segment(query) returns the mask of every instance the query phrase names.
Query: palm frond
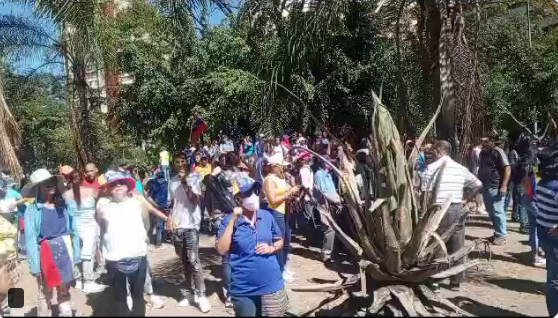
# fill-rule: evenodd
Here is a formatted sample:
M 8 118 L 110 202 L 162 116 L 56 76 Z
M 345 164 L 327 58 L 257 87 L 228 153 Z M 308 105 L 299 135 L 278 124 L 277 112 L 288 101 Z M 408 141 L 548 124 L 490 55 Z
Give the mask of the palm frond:
M 19 61 L 27 59 L 33 59 L 41 57 L 43 54 L 52 52 L 57 45 L 57 41 L 51 37 L 45 26 L 39 21 L 34 19 L 13 15 L 0 15 L 0 52 L 4 53 L 6 56 L 15 61 Z

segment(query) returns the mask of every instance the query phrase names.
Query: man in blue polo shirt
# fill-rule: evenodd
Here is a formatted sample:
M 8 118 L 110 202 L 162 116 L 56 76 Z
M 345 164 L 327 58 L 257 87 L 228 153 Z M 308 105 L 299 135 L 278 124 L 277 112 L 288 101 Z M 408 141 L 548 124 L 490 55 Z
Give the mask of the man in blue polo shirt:
M 330 169 L 325 163 L 326 162 L 320 160 L 317 164 L 319 168 L 314 175 L 314 196 L 317 200 L 321 210 L 324 211 L 329 211 L 330 205 L 337 206 L 341 204 L 341 199 L 336 190 Z M 325 217 L 321 217 L 321 229 L 323 233 L 323 240 L 321 256 L 323 261 L 326 262 L 330 260 L 332 255 L 335 239 L 335 232 Z M 324 156 L 326 160 L 330 160 L 328 156 Z
M 229 253 L 231 271 L 230 292 L 236 316 L 250 317 L 263 316 L 283 316 L 288 308 L 288 299 L 285 291 L 284 284 L 276 253 L 283 248 L 283 239 L 278 225 L 270 212 L 259 208 L 259 193 L 262 187 L 261 183 L 245 176 L 241 176 L 236 179 L 240 191 L 234 196 L 237 203 L 242 206 L 234 209 L 232 213 L 226 215 L 219 230 L 216 247 L 220 254 Z

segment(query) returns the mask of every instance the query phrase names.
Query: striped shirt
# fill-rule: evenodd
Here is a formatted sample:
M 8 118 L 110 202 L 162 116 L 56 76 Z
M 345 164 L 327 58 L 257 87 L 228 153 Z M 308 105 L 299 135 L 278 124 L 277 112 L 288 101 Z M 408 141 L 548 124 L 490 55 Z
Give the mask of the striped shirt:
M 427 170 L 422 175 L 421 186 L 421 190 L 430 192 L 434 190 L 434 188 L 438 174 L 441 170 L 442 164 L 446 161 L 446 165 L 442 174 L 436 200 L 436 204 L 443 204 L 450 194 L 453 195 L 450 203 L 462 203 L 463 195 L 463 191 L 465 188 L 472 189 L 482 186 L 482 183 L 465 167 L 452 160 L 449 156 L 445 156 L 427 166 Z
M 558 224 L 558 180 L 540 180 L 537 185 L 536 192 L 536 197 L 535 197 L 538 210 L 537 215 L 537 224 L 546 228 L 552 228 Z

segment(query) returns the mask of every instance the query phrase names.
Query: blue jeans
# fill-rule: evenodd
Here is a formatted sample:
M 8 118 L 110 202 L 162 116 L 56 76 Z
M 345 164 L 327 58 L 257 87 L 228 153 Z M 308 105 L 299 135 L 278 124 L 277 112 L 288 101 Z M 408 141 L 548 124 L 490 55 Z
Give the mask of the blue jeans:
M 232 301 L 234 305 L 235 317 L 260 317 L 262 309 L 262 296 L 232 296 Z
M 162 243 L 164 231 L 165 231 L 165 220 L 163 219 L 158 218 L 157 221 L 156 230 L 156 234 L 155 239 L 156 245 L 160 245 Z
M 227 297 L 229 296 L 228 293 L 230 289 L 231 273 L 231 268 L 229 260 L 229 255 L 228 253 L 222 256 L 222 271 L 223 279 L 222 284 L 223 282 L 223 287 L 226 291 L 227 293 Z
M 515 182 L 512 186 L 512 190 L 513 206 L 512 214 L 519 222 L 522 228 L 528 228 L 530 224 L 527 210 L 521 199 L 521 197 L 525 194 L 524 187 L 520 184 L 515 184 Z
M 547 278 L 546 287 L 546 297 L 547 307 L 550 317 L 553 317 L 558 314 L 558 236 L 551 236 L 547 234 L 548 229 L 538 226 L 538 233 L 539 241 L 545 253 L 546 257 Z
M 511 180 L 508 185 L 508 190 L 506 193 L 504 204 L 504 211 L 508 212 L 507 211 L 510 205 L 510 202 L 511 200 L 514 208 L 516 204 L 515 200 L 515 196 L 513 196 L 513 194 L 515 190 L 515 185 Z M 515 213 L 516 213 L 512 207 L 512 214 Z
M 534 254 L 536 260 L 538 253 L 538 249 L 539 245 L 537 233 L 538 230 L 536 221 L 537 209 L 536 203 L 530 197 L 523 193 L 520 198 L 520 203 L 524 208 L 526 212 L 528 218 L 529 228 L 529 239 L 532 251 Z
M 505 197 L 499 194 L 499 189 L 493 188 L 488 188 L 483 190 L 483 197 L 486 208 L 491 220 L 492 221 L 495 233 L 494 232 L 495 237 L 501 237 L 507 235 L 507 217 L 505 209 L 504 211 Z
M 289 223 L 287 218 L 285 214 L 279 212 L 272 209 L 272 213 L 274 218 L 278 225 L 282 234 L 284 242 L 284 246 L 282 250 L 277 251 L 277 256 L 281 272 L 283 272 L 288 258 L 288 254 L 290 249 L 291 231 Z

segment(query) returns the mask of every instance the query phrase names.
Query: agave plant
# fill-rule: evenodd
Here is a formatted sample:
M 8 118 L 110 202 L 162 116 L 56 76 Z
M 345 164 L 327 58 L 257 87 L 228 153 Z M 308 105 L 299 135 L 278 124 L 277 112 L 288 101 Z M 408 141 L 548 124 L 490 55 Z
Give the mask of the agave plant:
M 464 247 L 448 256 L 445 243 L 448 239 L 461 225 L 467 214 L 465 210 L 455 223 L 441 234 L 437 232 L 440 223 L 451 203 L 451 196 L 441 205 L 435 204 L 435 198 L 441 175 L 445 167 L 443 165 L 434 181 L 433 192 L 420 203 L 415 196 L 409 168 L 416 155 L 416 150 L 407 161 L 404 154 L 400 136 L 389 112 L 374 94 L 375 105 L 372 127 L 375 148 L 370 153 L 378 171 L 376 187 L 377 199 L 368 210 L 364 210 L 359 201 L 353 167 L 345 155 L 341 154 L 340 170 L 326 160 L 326 162 L 346 185 L 343 196 L 348 206 L 349 218 L 357 234 L 359 243 L 341 230 L 327 211 L 320 211 L 321 215 L 329 220 L 337 234 L 361 269 L 360 279 L 362 289 L 373 296 L 365 314 L 383 314 L 399 316 L 431 316 L 437 314 L 449 314 L 470 315 L 450 302 L 434 294 L 429 288 L 427 282 L 447 278 L 478 264 L 478 260 L 466 260 L 458 266 L 456 262 L 465 258 L 476 245 Z M 335 284 L 321 287 L 300 287 L 297 291 L 328 291 L 345 288 L 360 281 L 354 277 Z M 375 290 L 367 290 L 365 276 L 372 278 L 375 282 Z M 429 129 L 428 127 L 419 141 L 418 147 Z M 440 108 L 430 123 L 429 127 L 433 125 Z M 321 161 L 326 159 L 313 152 Z

